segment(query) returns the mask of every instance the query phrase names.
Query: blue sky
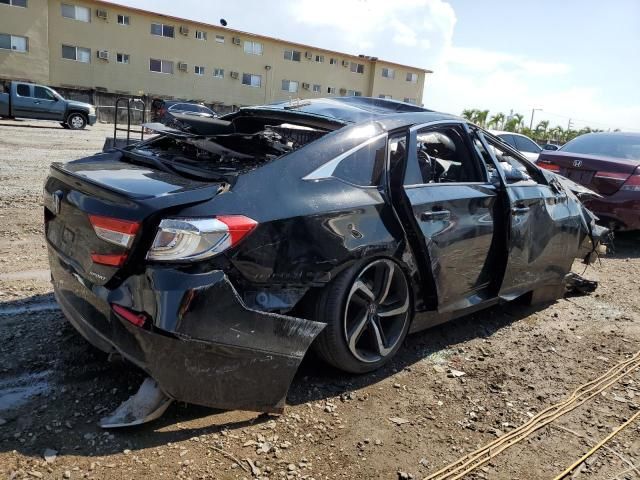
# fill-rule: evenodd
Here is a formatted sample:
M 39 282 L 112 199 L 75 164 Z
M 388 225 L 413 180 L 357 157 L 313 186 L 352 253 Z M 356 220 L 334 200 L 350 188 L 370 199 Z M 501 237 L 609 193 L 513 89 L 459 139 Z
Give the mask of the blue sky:
M 118 0 L 119 3 L 210 23 L 226 18 L 229 27 L 356 54 L 363 53 L 393 61 L 428 68 L 435 72 L 428 77 L 423 101 L 428 108 L 459 114 L 463 108 L 479 108 L 508 113 L 511 109 L 524 115 L 528 125 L 533 106 L 544 110 L 535 114 L 535 122 L 546 119 L 565 128 L 570 117 L 575 127 L 614 128 L 640 130 L 640 0 L 563 0 L 514 1 L 500 0 L 296 0 L 292 1 L 226 0 Z

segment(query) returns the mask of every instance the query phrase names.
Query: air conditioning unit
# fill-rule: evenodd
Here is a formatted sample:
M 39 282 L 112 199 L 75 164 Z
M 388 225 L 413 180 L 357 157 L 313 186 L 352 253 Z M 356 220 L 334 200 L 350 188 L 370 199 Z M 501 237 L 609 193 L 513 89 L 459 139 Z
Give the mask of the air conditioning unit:
M 343 60 L 342 62 L 342 66 L 345 67 L 349 67 L 349 64 L 350 62 L 346 60 Z
M 188 64 L 183 62 L 179 62 L 178 65 L 178 69 L 182 71 L 187 71 L 188 67 Z
M 109 54 L 108 50 L 98 50 L 97 53 L 97 57 L 102 60 L 108 60 L 109 58 Z
M 99 18 L 106 20 L 108 17 L 108 13 L 106 10 L 102 9 L 97 9 L 96 12 L 96 16 Z
M 303 82 L 302 84 L 302 88 L 308 90 L 309 90 L 310 86 L 310 84 L 308 83 Z
M 187 35 L 189 34 L 189 27 L 183 25 L 182 27 L 181 25 L 179 30 L 181 34 L 186 36 Z
M 230 73 L 230 77 L 234 79 L 238 79 L 239 77 L 239 73 L 234 71 L 231 71 Z
M 342 95 L 346 95 L 347 91 L 347 89 L 345 88 L 340 88 L 340 94 Z
M 241 39 L 238 37 L 233 37 L 232 39 L 232 43 L 235 45 L 240 45 L 241 43 Z
M 306 53 L 305 51 L 305 58 L 311 60 L 313 57 L 312 53 L 307 51 Z

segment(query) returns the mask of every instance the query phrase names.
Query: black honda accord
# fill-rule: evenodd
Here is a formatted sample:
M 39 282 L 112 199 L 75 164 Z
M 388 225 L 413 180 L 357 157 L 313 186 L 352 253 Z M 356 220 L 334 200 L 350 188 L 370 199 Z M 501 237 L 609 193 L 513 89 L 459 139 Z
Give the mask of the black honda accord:
M 560 297 L 574 258 L 592 258 L 604 232 L 578 198 L 591 192 L 529 162 L 510 146 L 463 119 L 390 100 L 352 97 L 311 100 L 245 108 L 216 120 L 179 115 L 171 128 L 158 124 L 146 125 L 158 134 L 139 144 L 52 166 L 44 190 L 46 236 L 56 298 L 72 325 L 99 349 L 123 356 L 147 372 L 169 398 L 219 408 L 282 411 L 289 384 L 309 346 L 326 362 L 347 372 L 362 373 L 377 369 L 395 355 L 407 334 L 519 296 L 536 303 Z

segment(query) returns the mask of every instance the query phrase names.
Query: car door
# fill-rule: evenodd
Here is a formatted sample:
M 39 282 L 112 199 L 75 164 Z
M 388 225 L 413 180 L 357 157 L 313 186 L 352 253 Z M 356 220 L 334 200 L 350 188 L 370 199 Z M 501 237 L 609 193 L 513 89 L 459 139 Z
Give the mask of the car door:
M 508 215 L 507 256 L 506 266 L 499 294 L 503 299 L 512 299 L 542 286 L 559 285 L 570 268 L 579 248 L 580 215 L 578 202 L 569 202 L 566 191 L 558 184 L 554 182 L 549 183 L 538 167 L 525 159 L 514 149 L 495 138 L 478 132 L 486 147 L 493 157 L 505 189 L 509 208 L 504 213 Z
M 402 219 L 408 230 L 414 232 L 414 249 L 419 252 L 427 266 L 427 278 L 431 279 L 435 289 L 437 309 L 441 312 L 448 312 L 474 305 L 492 296 L 492 269 L 498 253 L 494 242 L 497 192 L 496 187 L 489 182 L 488 175 L 470 140 L 465 122 L 448 121 L 443 123 L 438 122 L 412 128 L 407 137 L 393 137 L 390 146 L 390 162 L 393 163 L 393 156 L 406 149 L 406 163 L 402 185 L 403 197 L 406 206 Z M 401 142 L 409 142 L 405 147 Z
M 17 83 L 15 86 L 15 94 L 12 99 L 12 111 L 14 116 L 28 118 L 37 118 L 38 116 L 37 104 L 35 102 L 36 100 L 33 96 L 33 85 L 24 83 Z
M 45 87 L 36 85 L 34 88 L 34 109 L 38 114 L 38 118 L 56 120 L 63 120 L 65 111 L 65 107 L 64 102 L 60 102 L 53 92 L 49 89 Z

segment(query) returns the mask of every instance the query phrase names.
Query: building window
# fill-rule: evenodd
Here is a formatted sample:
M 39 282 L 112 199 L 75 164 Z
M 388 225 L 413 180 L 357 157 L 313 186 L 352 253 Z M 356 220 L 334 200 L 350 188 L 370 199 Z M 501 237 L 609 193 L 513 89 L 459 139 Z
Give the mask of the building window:
M 360 64 L 353 62 L 350 63 L 350 68 L 351 72 L 356 73 L 360 73 L 360 74 L 364 73 L 364 64 Z
M 298 92 L 298 82 L 296 81 L 286 80 L 282 80 L 282 90 L 290 93 L 294 93 Z
M 117 15 L 117 23 L 120 25 L 130 25 L 130 17 L 127 15 L 119 15 L 121 14 Z
M 417 103 L 415 98 L 411 98 L 405 97 L 404 100 L 404 102 L 409 104 L 416 105 L 416 103 Z
M 195 66 L 194 69 L 194 73 L 197 75 L 204 75 L 205 73 L 205 67 L 203 66 Z
M 155 72 L 167 74 L 173 74 L 174 63 L 171 61 L 156 59 L 150 59 L 150 71 Z
M 383 94 L 379 94 L 378 98 L 383 99 L 392 99 L 392 96 L 391 95 Z
M 335 58 L 330 58 L 329 64 L 332 65 L 336 65 L 338 64 L 338 60 Z
M 22 7 L 27 7 L 27 0 L 0 0 L 0 4 L 4 4 L 13 6 Z
M 4 49 L 22 53 L 27 52 L 28 48 L 28 41 L 26 37 L 19 36 L 0 33 L 0 49 Z
M 284 59 L 286 60 L 300 62 L 301 60 L 301 53 L 300 51 L 292 50 L 284 50 Z
M 218 78 L 224 78 L 224 69 L 218 68 L 214 68 L 213 73 L 213 77 Z
M 165 37 L 174 38 L 174 26 L 170 25 L 151 23 L 151 34 L 157 36 L 161 36 Z
M 417 83 L 418 77 L 419 76 L 415 73 L 407 72 L 406 77 L 406 81 L 409 82 L 413 83 Z
M 315 55 L 315 62 L 320 63 L 324 63 L 324 55 Z
M 207 32 L 198 30 L 196 30 L 195 33 L 195 38 L 199 40 L 207 40 Z
M 346 96 L 362 96 L 362 92 L 353 90 L 347 90 Z
M 382 68 L 382 77 L 393 79 L 395 78 L 395 70 L 390 68 Z
M 119 53 L 117 53 L 116 56 L 116 62 L 118 63 L 125 64 L 129 64 L 130 62 L 130 58 L 129 54 Z
M 327 93 L 330 94 L 335 94 L 336 92 L 336 91 L 335 87 L 328 87 L 327 89 Z
M 218 43 L 225 43 L 225 37 L 222 35 L 216 35 L 215 37 L 215 41 Z
M 61 12 L 63 17 L 85 22 L 90 22 L 91 15 L 91 11 L 89 8 L 85 7 L 67 4 L 62 3 L 61 6 Z
M 261 87 L 261 75 L 259 75 L 243 73 L 242 80 L 242 84 L 253 87 Z
M 87 48 L 72 46 L 62 44 L 62 58 L 76 61 L 84 63 L 90 63 L 91 54 L 91 50 Z
M 314 84 L 312 90 L 315 93 L 320 93 L 321 91 L 321 85 L 317 84 Z
M 248 54 L 258 55 L 262 55 L 263 53 L 263 47 L 262 43 L 257 42 L 253 41 L 245 41 L 244 44 L 244 52 Z

